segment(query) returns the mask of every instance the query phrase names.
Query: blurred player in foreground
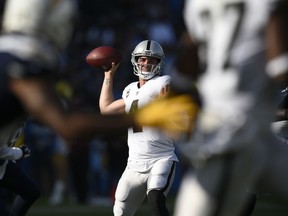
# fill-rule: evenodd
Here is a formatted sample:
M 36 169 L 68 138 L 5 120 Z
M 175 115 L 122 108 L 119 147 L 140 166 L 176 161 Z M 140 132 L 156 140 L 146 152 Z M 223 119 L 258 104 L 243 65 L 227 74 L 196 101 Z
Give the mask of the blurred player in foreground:
M 138 123 L 147 124 L 152 121 L 155 126 L 166 126 L 170 129 L 184 129 L 181 127 L 170 125 L 170 119 L 162 115 L 157 119 L 146 119 L 145 114 L 146 110 L 143 110 L 144 117 L 140 112 L 135 116 L 122 115 L 114 116 L 101 116 L 95 113 L 74 113 L 66 112 L 55 93 L 53 89 L 52 82 L 53 75 L 57 72 L 59 65 L 59 56 L 69 42 L 74 30 L 74 26 L 77 15 L 76 1 L 70 0 L 27 0 L 23 1 L 13 0 L 7 0 L 5 5 L 3 17 L 2 33 L 0 37 L 0 100 L 1 107 L 0 118 L 0 143 L 1 149 L 5 148 L 10 136 L 25 120 L 27 114 L 32 116 L 42 123 L 48 126 L 62 137 L 69 141 L 77 139 L 89 139 L 100 133 L 110 133 L 125 129 Z M 12 191 L 18 193 L 23 200 L 13 207 L 13 211 L 12 215 L 25 215 L 29 208 L 38 196 L 33 196 L 33 200 L 27 199 L 26 195 L 29 194 L 29 188 L 25 188 L 28 184 L 25 185 L 25 181 L 21 182 L 22 178 L 16 178 L 20 174 L 18 169 L 10 169 L 10 166 L 5 162 L 1 164 L 2 175 L 0 177 L 3 180 L 1 186 L 9 188 Z M 25 195 L 17 189 L 20 187 L 25 191 Z M 172 108 L 170 111 L 179 113 L 179 111 Z M 19 157 L 24 156 L 19 149 Z M 181 101 L 187 102 L 187 99 L 180 98 Z M 14 177 L 6 180 L 7 175 Z M 167 106 L 164 100 L 162 106 Z M 4 180 L 8 184 L 3 184 Z
M 159 129 L 139 126 L 129 128 L 128 133 L 128 138 L 129 154 L 127 166 L 118 183 L 115 196 L 115 202 L 113 211 L 115 216 L 128 215 L 133 216 L 147 195 L 148 201 L 152 208 L 152 215 L 159 216 L 164 216 L 169 215 L 166 205 L 166 196 L 173 182 L 175 171 L 175 166 L 178 160 L 175 154 L 175 140 Z M 165 55 L 160 44 L 152 40 L 144 40 L 137 45 L 132 53 L 131 61 L 134 69 L 134 74 L 139 77 L 139 81 L 134 82 L 130 84 L 124 89 L 121 99 L 115 99 L 113 92 L 113 83 L 114 75 L 118 66 L 114 65 L 109 71 L 105 71 L 104 79 L 99 101 L 101 114 L 122 114 L 126 112 L 131 114 L 139 108 L 168 93 L 171 77 L 167 75 L 160 76 L 163 68 Z
M 189 159 L 194 170 L 188 173 L 183 180 L 177 199 L 174 216 L 210 216 L 214 215 L 229 216 L 248 215 L 252 212 L 245 212 L 249 203 L 248 192 L 256 190 L 268 191 L 284 199 L 287 204 L 288 194 L 287 184 L 288 176 L 287 156 L 288 152 L 287 145 L 278 142 L 271 130 L 270 126 L 275 114 L 277 105 L 276 101 L 278 85 L 287 84 L 288 64 L 287 33 L 287 1 L 275 0 L 244 0 L 234 1 L 226 0 L 222 1 L 206 0 L 186 0 L 184 12 L 184 16 L 191 42 L 184 47 L 187 54 L 176 66 L 176 71 L 171 88 L 181 88 L 182 82 L 176 82 L 198 71 L 205 72 L 199 77 L 198 85 L 203 104 L 193 136 L 181 149 L 184 156 Z

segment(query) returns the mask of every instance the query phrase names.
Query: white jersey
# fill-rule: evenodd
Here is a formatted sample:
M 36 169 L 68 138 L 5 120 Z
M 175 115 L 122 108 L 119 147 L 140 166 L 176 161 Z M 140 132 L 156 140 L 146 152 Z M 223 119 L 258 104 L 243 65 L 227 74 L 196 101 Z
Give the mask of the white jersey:
M 266 61 L 265 56 L 264 32 L 268 17 L 273 9 L 273 4 L 277 0 L 186 0 L 186 6 L 184 12 L 184 16 L 187 28 L 192 38 L 200 43 L 200 51 L 199 55 L 202 61 L 208 65 L 203 75 L 199 81 L 199 90 L 202 97 L 204 105 L 203 114 L 199 124 L 202 131 L 210 132 L 226 124 L 227 130 L 231 132 L 240 128 L 249 121 L 254 122 L 257 129 L 259 127 L 255 124 L 268 125 L 267 122 L 272 122 L 274 117 L 276 89 L 272 81 L 265 72 Z M 220 151 L 232 144 L 235 149 L 240 142 L 237 144 L 222 140 L 220 145 L 218 150 L 215 147 L 215 142 L 212 151 Z M 248 135 L 247 136 L 253 135 L 253 128 Z M 262 106 L 266 109 L 258 108 Z M 223 133 L 228 133 L 223 129 Z M 265 130 L 269 129 L 261 127 Z
M 186 6 L 184 12 L 185 22 L 188 30 L 193 39 L 201 43 L 204 43 L 207 48 L 206 59 L 209 64 L 209 67 L 215 67 L 219 70 L 223 70 L 232 65 L 239 64 L 254 55 L 263 52 L 264 35 L 263 31 L 275 3 L 280 0 L 220 0 L 216 1 L 210 0 L 186 0 Z
M 159 129 L 147 127 L 143 127 L 139 128 L 134 127 L 128 129 L 128 141 L 129 151 L 128 166 L 132 167 L 139 171 L 143 171 L 149 169 L 153 162 L 162 158 L 169 158 L 176 161 L 178 160 L 174 152 L 175 148 L 175 142 L 173 138 L 169 137 L 163 132 Z M 128 85 L 124 90 L 122 96 L 125 102 L 125 111 L 130 114 L 134 110 L 144 105 L 149 103 L 158 97 L 162 88 L 168 84 L 169 84 L 171 79 L 170 76 L 164 75 L 166 76 L 157 76 L 153 78 L 147 82 L 140 88 L 138 82 L 134 82 Z
M 237 215 L 248 215 L 247 207 L 251 205 L 248 191 L 256 188 L 262 190 L 261 186 L 275 197 L 287 202 L 288 193 L 287 186 L 287 165 L 287 145 L 277 142 L 275 135 L 271 133 L 270 122 L 275 119 L 277 92 L 273 82 L 266 73 L 265 46 L 264 40 L 267 21 L 277 0 L 186 0 L 184 14 L 186 25 L 192 38 L 200 43 L 200 55 L 207 66 L 206 70 L 199 81 L 199 89 L 204 101 L 203 111 L 200 115 L 198 123 L 190 142 L 180 150 L 194 163 L 193 170 L 184 176 L 175 205 L 174 216 L 204 216 L 219 215 L 224 216 Z

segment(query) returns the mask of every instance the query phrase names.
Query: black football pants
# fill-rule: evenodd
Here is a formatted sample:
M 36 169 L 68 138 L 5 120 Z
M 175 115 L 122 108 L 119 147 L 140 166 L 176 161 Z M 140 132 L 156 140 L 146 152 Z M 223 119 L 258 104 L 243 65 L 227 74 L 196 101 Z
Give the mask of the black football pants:
M 16 198 L 14 200 L 11 211 L 11 216 L 24 216 L 32 205 L 37 200 L 40 195 L 40 190 L 35 182 L 31 177 L 26 174 L 20 166 L 15 163 L 11 161 L 9 161 L 7 165 L 6 170 L 4 177 L 0 181 L 0 187 L 5 188 L 10 191 L 16 194 Z

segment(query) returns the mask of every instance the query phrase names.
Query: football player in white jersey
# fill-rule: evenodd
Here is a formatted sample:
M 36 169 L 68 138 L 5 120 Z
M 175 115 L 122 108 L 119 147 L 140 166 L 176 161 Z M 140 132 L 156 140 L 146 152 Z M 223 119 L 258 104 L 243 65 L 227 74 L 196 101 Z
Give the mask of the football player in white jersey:
M 236 216 L 243 215 L 248 202 L 247 191 L 261 188 L 287 200 L 288 196 L 287 183 L 287 157 L 288 151 L 286 146 L 278 142 L 271 130 L 270 126 L 276 111 L 277 83 L 287 85 L 288 59 L 287 36 L 287 1 L 275 0 L 185 0 L 184 17 L 191 41 L 189 49 L 191 58 L 186 68 L 181 65 L 176 66 L 179 74 L 187 74 L 204 68 L 196 64 L 194 57 L 200 59 L 201 66 L 206 66 L 198 80 L 198 86 L 203 103 L 202 110 L 198 117 L 196 128 L 192 137 L 186 144 L 181 145 L 181 151 L 191 162 L 194 169 L 186 175 L 182 182 L 175 208 L 174 216 L 210 216 L 214 215 L 225 216 Z
M 113 211 L 115 216 L 130 216 L 134 215 L 146 196 L 152 208 L 153 214 L 159 216 L 169 215 L 165 202 L 165 199 L 174 178 L 175 164 L 178 160 L 175 154 L 175 144 L 174 139 L 168 136 L 159 129 L 139 125 L 138 127 L 131 127 L 128 131 L 128 137 L 129 155 L 126 168 L 119 181 L 116 191 Z M 115 99 L 113 95 L 113 78 L 118 65 L 112 63 L 112 67 L 109 71 L 105 71 L 104 79 L 100 96 L 99 103 L 100 109 L 102 114 L 132 113 L 139 108 L 149 103 L 168 91 L 170 80 L 170 76 L 166 75 L 161 76 L 161 70 L 163 69 L 164 57 L 164 53 L 160 44 L 152 40 L 144 40 L 137 45 L 132 53 L 131 61 L 134 69 L 134 74 L 139 77 L 139 81 L 133 82 L 124 89 L 121 99 Z
M 69 112 L 62 106 L 59 99 L 53 91 L 51 82 L 55 74 L 59 68 L 59 57 L 66 47 L 72 36 L 77 15 L 77 0 L 27 0 L 23 1 L 15 0 L 6 0 L 1 28 L 0 43 L 0 102 L 1 106 L 0 119 L 0 149 L 1 156 L 4 160 L 0 161 L 0 186 L 7 188 L 18 195 L 13 206 L 11 215 L 25 215 L 30 207 L 39 196 L 39 192 L 33 181 L 13 162 L 7 156 L 9 150 L 6 146 L 9 140 L 10 135 L 23 124 L 27 115 L 31 115 L 42 123 L 48 126 L 69 142 L 70 140 L 81 139 L 92 139 L 96 134 L 103 133 L 108 133 L 130 127 L 138 121 L 148 123 L 144 118 L 136 120 L 127 115 L 112 116 L 102 116 L 97 113 Z M 20 149 L 12 149 L 18 156 L 13 159 L 17 159 L 27 153 L 29 153 L 27 148 L 22 148 L 22 152 Z M 162 115 L 158 122 L 161 126 L 166 121 L 168 128 L 170 122 Z M 140 118 L 141 114 L 136 114 Z
M 23 1 L 15 0 L 6 0 L 1 28 L 0 43 L 0 102 L 1 106 L 0 119 L 0 186 L 14 192 L 17 196 L 12 206 L 11 215 L 16 216 L 25 215 L 34 202 L 39 196 L 39 189 L 35 183 L 13 160 L 29 155 L 29 150 L 24 145 L 20 148 L 8 148 L 6 144 L 8 143 L 10 135 L 14 133 L 23 123 L 29 114 L 41 122 L 47 125 L 64 138 L 68 140 L 83 139 L 91 139 L 96 134 L 127 128 L 133 125 L 133 119 L 125 115 L 109 117 L 104 117 L 96 113 L 92 114 L 82 113 L 71 113 L 64 109 L 52 89 L 51 81 L 58 69 L 59 63 L 59 56 L 66 46 L 70 41 L 74 29 L 75 19 L 77 16 L 77 10 L 76 1 L 72 0 L 27 0 Z

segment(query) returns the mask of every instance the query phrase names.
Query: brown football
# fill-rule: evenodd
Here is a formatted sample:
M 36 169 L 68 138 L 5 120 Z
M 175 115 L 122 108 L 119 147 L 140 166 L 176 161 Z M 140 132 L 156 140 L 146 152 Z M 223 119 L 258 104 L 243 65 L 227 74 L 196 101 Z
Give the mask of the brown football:
M 122 54 L 118 50 L 113 47 L 109 46 L 99 46 L 91 51 L 86 57 L 86 62 L 90 65 L 97 68 L 103 68 L 106 70 L 110 68 L 111 67 L 111 63 L 114 62 L 117 64 L 122 61 Z

